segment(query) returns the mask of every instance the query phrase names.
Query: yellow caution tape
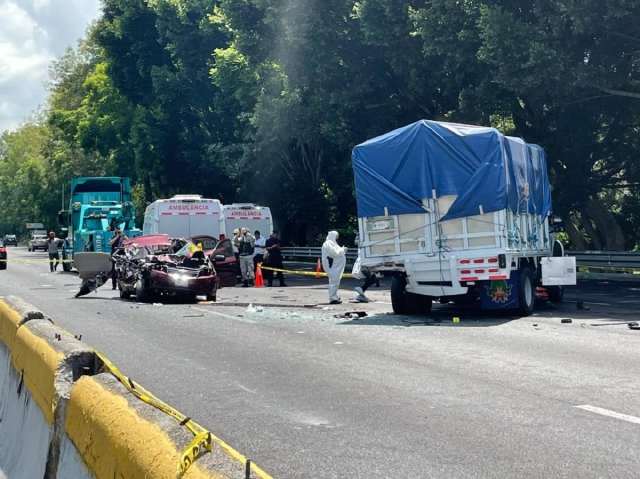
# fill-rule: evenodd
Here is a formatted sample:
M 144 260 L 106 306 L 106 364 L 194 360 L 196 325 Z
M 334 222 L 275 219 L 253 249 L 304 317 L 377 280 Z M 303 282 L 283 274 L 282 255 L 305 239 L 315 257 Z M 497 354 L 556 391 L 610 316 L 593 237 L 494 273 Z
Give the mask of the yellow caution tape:
M 193 440 L 182 452 L 179 464 L 176 473 L 177 479 L 179 479 L 183 477 L 187 470 L 195 461 L 199 457 L 203 454 L 212 450 L 211 437 L 211 433 L 207 431 L 204 431 L 195 436 Z
M 60 259 L 61 260 L 52 259 L 54 260 L 47 259 L 41 258 L 43 259 L 33 259 L 20 258 L 16 259 L 0 259 L 0 263 L 3 262 L 48 262 L 52 263 L 55 262 L 59 263 L 72 262 L 74 261 L 70 259 L 66 260 Z
M 211 452 L 213 441 L 231 457 L 244 465 L 248 462 L 247 458 L 227 444 L 222 440 L 191 419 L 165 403 L 156 397 L 142 386 L 120 372 L 117 367 L 95 348 L 89 346 L 103 363 L 105 371 L 110 373 L 130 392 L 144 402 L 158 409 L 177 420 L 180 424 L 186 426 L 194 435 L 192 442 L 184 448 L 180 456 L 180 462 L 177 468 L 176 475 L 177 479 L 181 479 L 195 460 L 207 452 Z M 252 472 L 261 479 L 274 479 L 268 473 L 252 462 L 250 466 Z M 61 327 L 66 334 L 77 339 L 75 335 Z
M 316 276 L 327 277 L 328 273 L 322 272 L 298 271 L 281 269 L 265 266 L 261 266 L 261 270 L 267 270 L 286 273 L 291 274 L 309 276 Z M 348 278 L 353 277 L 351 274 L 343 274 L 342 277 Z

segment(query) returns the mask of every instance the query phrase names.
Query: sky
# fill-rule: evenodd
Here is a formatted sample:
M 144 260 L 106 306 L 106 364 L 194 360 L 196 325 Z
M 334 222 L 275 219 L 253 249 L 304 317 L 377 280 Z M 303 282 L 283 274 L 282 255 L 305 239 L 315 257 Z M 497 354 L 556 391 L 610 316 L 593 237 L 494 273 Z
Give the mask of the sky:
M 76 46 L 77 40 L 84 36 L 88 24 L 98 16 L 100 11 L 99 0 L 0 0 L 0 132 L 17 128 L 20 123 L 46 102 L 48 94 L 44 84 L 48 76 L 48 69 L 51 61 L 63 54 L 67 46 Z

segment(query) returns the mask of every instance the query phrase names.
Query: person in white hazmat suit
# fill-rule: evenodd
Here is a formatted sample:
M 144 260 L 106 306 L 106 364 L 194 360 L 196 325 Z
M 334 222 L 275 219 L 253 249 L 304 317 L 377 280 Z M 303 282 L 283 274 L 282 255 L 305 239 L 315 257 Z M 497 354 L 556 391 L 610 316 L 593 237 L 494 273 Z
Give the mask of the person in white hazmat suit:
M 336 241 L 340 234 L 336 231 L 330 231 L 322 247 L 322 263 L 324 270 L 328 275 L 330 304 L 340 304 L 341 302 L 338 293 L 340 283 L 346 264 L 346 256 L 347 248 L 339 246 Z

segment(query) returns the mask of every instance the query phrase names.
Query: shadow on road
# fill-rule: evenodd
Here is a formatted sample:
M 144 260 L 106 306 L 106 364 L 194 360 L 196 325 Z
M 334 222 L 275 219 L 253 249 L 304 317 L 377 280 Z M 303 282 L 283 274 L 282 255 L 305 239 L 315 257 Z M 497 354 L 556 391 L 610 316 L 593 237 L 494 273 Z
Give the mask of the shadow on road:
M 392 313 L 380 313 L 358 319 L 349 319 L 339 324 L 345 325 L 394 326 L 414 327 L 419 326 L 442 327 L 485 327 L 498 326 L 520 318 L 511 311 L 481 311 L 478 306 L 438 305 L 434 304 L 431 313 L 423 315 L 399 315 Z M 458 318 L 458 322 L 454 322 L 454 318 Z

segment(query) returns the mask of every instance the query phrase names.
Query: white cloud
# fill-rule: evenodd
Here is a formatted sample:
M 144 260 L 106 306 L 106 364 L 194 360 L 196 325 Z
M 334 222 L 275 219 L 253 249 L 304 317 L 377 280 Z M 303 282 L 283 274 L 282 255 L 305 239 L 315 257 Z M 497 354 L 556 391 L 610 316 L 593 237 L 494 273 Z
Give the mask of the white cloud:
M 77 42 L 84 34 L 89 22 L 98 17 L 100 6 L 99 0 L 0 0 L 0 132 L 13 128 L 45 102 L 47 95 L 44 85 L 47 77 L 49 63 L 55 58 L 63 54 L 67 45 L 75 46 Z

